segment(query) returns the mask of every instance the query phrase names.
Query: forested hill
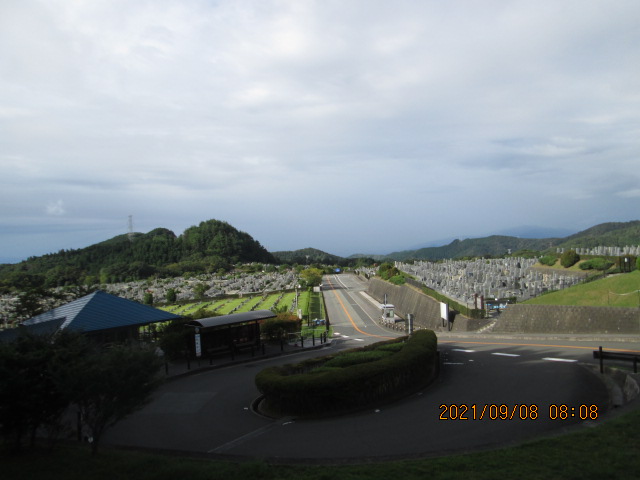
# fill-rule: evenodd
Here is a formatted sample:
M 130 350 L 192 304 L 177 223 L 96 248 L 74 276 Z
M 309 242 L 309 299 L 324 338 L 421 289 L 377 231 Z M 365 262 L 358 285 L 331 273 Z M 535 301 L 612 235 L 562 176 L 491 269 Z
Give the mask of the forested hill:
M 57 253 L 32 258 L 17 264 L 0 266 L 0 291 L 15 288 L 51 287 L 56 286 L 115 282 L 143 279 L 153 275 L 168 276 L 179 276 L 187 273 L 214 272 L 227 269 L 232 265 L 239 262 L 277 263 L 276 259 L 257 241 L 246 233 L 239 231 L 227 223 L 216 220 L 209 220 L 187 229 L 178 237 L 169 229 L 159 228 L 144 234 L 122 235 L 85 248 L 74 250 L 63 250 Z
M 614 222 L 604 223 L 567 237 L 559 238 L 532 239 L 507 236 L 493 236 L 453 241 L 448 245 L 396 252 L 387 255 L 384 259 L 404 261 L 410 259 L 433 260 L 482 256 L 501 256 L 506 254 L 509 250 L 513 253 L 524 250 L 539 252 L 559 247 L 566 248 L 591 248 L 599 246 L 615 246 L 640 245 L 640 220 L 626 222 Z
M 567 237 L 562 240 L 560 246 L 567 248 L 592 248 L 600 246 L 615 246 L 640 245 L 640 221 L 631 221 L 629 222 L 612 222 L 600 224 L 578 233 Z
M 544 250 L 557 243 L 559 239 L 521 239 L 516 237 L 502 236 L 495 235 L 487 237 L 461 240 L 457 239 L 447 245 L 436 247 L 428 247 L 416 250 L 403 251 L 391 253 L 385 257 L 386 259 L 403 261 L 409 259 L 440 260 L 440 259 L 485 256 L 499 256 L 507 254 L 510 249 L 513 252 L 520 250 L 528 250 L 539 251 Z
M 307 265 L 315 263 L 330 265 L 341 265 L 349 262 L 347 259 L 312 248 L 306 248 L 293 251 L 285 251 L 273 252 L 273 254 L 281 263 Z

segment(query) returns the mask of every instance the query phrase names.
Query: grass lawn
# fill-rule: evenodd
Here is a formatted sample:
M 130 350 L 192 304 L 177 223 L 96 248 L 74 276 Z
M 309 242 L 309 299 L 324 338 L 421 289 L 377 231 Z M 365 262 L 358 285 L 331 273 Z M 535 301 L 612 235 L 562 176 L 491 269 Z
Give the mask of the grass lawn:
M 602 279 L 587 283 L 576 285 L 566 289 L 546 294 L 524 302 L 524 304 L 553 305 L 588 306 L 607 306 L 636 308 L 640 307 L 640 271 L 630 272 L 632 273 L 612 275 Z
M 229 314 L 234 308 L 247 300 L 247 296 L 240 298 L 229 298 L 206 302 L 205 303 L 207 310 L 222 315 Z M 263 300 L 257 296 L 250 300 L 239 309 L 236 313 L 250 311 L 253 306 L 256 309 L 265 309 L 269 310 L 273 308 L 274 304 L 281 294 L 280 292 L 269 294 L 267 298 Z M 165 305 L 158 308 L 177 314 L 191 314 L 196 312 L 204 304 L 201 302 L 193 302 L 183 305 Z M 278 305 L 281 306 L 285 305 L 290 308 L 295 301 L 295 292 L 285 293 Z M 301 298 L 308 293 L 301 294 Z M 305 305 L 307 301 L 305 298 Z
M 490 479 L 549 480 L 638 479 L 640 468 L 640 409 L 631 412 L 600 424 L 592 428 L 585 428 L 566 435 L 533 441 L 515 447 L 453 456 L 357 465 L 335 466 L 272 465 L 256 460 L 238 463 L 103 448 L 97 456 L 91 456 L 87 447 L 59 446 L 52 453 L 26 452 L 22 456 L 0 457 L 0 469 L 4 480 L 24 479 L 35 480 L 108 480 L 187 479 L 191 480 L 278 479 L 307 480 L 334 479 L 374 479 L 387 480 L 391 478 L 440 480 L 451 479 L 477 480 Z
M 280 296 L 282 294 L 278 293 L 272 293 L 274 294 L 269 294 L 266 299 L 262 300 L 257 304 L 256 309 L 258 310 L 265 309 L 270 310 L 273 306 L 276 301 Z
M 298 308 L 302 310 L 302 315 L 304 319 L 308 314 L 309 298 L 310 293 L 308 291 L 304 290 L 299 293 L 298 302 Z
M 238 306 L 243 302 L 247 300 L 246 298 L 230 298 L 215 312 L 222 315 L 230 314 L 233 309 Z

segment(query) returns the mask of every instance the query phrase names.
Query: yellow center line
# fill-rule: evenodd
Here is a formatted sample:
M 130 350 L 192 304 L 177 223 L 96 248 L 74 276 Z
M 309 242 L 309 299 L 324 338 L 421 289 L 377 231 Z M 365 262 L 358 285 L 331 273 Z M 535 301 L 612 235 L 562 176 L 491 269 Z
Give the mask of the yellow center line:
M 525 343 L 497 342 L 464 341 L 448 340 L 438 339 L 438 343 L 474 344 L 481 345 L 501 345 L 512 346 L 535 347 L 544 347 L 593 350 L 597 348 L 592 346 L 560 345 Z M 372 334 L 362 331 L 355 323 L 348 311 L 337 291 L 329 278 L 327 280 L 331 287 L 333 292 L 354 329 L 364 335 L 379 338 L 386 338 L 390 339 L 396 337 L 390 337 Z M 606 347 L 606 351 L 614 351 L 625 352 L 640 353 L 638 350 L 620 349 Z
M 379 338 L 391 339 L 395 337 L 382 336 L 368 333 L 361 330 L 355 323 L 353 319 L 347 310 L 343 302 L 330 280 L 330 279 L 326 278 L 331 287 L 334 294 L 338 300 L 341 306 L 348 318 L 354 329 L 360 333 L 367 336 Z

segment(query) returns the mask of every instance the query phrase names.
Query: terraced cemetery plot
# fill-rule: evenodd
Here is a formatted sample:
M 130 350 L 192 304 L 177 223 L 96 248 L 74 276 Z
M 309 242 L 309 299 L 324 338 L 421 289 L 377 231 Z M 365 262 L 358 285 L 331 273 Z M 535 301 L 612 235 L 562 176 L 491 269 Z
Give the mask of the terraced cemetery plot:
M 233 298 L 229 299 L 228 298 L 226 303 L 216 310 L 216 314 L 217 313 L 221 315 L 226 315 L 232 313 L 233 310 L 247 300 L 246 298 Z
M 210 301 L 197 301 L 182 305 L 170 305 L 159 307 L 163 310 L 179 315 L 189 315 L 194 314 L 204 307 L 210 314 L 227 315 L 233 313 L 247 312 L 253 310 L 271 310 L 277 307 L 286 306 L 289 311 L 295 306 L 296 296 L 296 292 L 277 292 L 268 294 L 266 297 L 260 296 L 256 296 L 252 297 L 246 296 L 234 298 L 228 298 Z M 299 292 L 298 303 L 299 307 L 302 311 L 303 316 L 308 316 L 311 310 L 311 319 L 320 318 L 324 318 L 324 312 L 322 306 L 322 294 L 303 291 Z

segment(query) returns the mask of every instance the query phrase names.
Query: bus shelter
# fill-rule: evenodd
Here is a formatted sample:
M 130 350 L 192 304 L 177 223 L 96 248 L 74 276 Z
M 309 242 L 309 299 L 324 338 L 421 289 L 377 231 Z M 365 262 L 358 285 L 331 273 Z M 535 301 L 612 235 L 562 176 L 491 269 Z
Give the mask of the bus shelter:
M 189 342 L 191 352 L 193 357 L 208 357 L 218 354 L 230 352 L 232 355 L 244 349 L 261 349 L 260 328 L 260 322 L 277 316 L 269 310 L 257 310 L 195 320 L 186 323 L 187 327 L 193 328 L 193 340 Z

